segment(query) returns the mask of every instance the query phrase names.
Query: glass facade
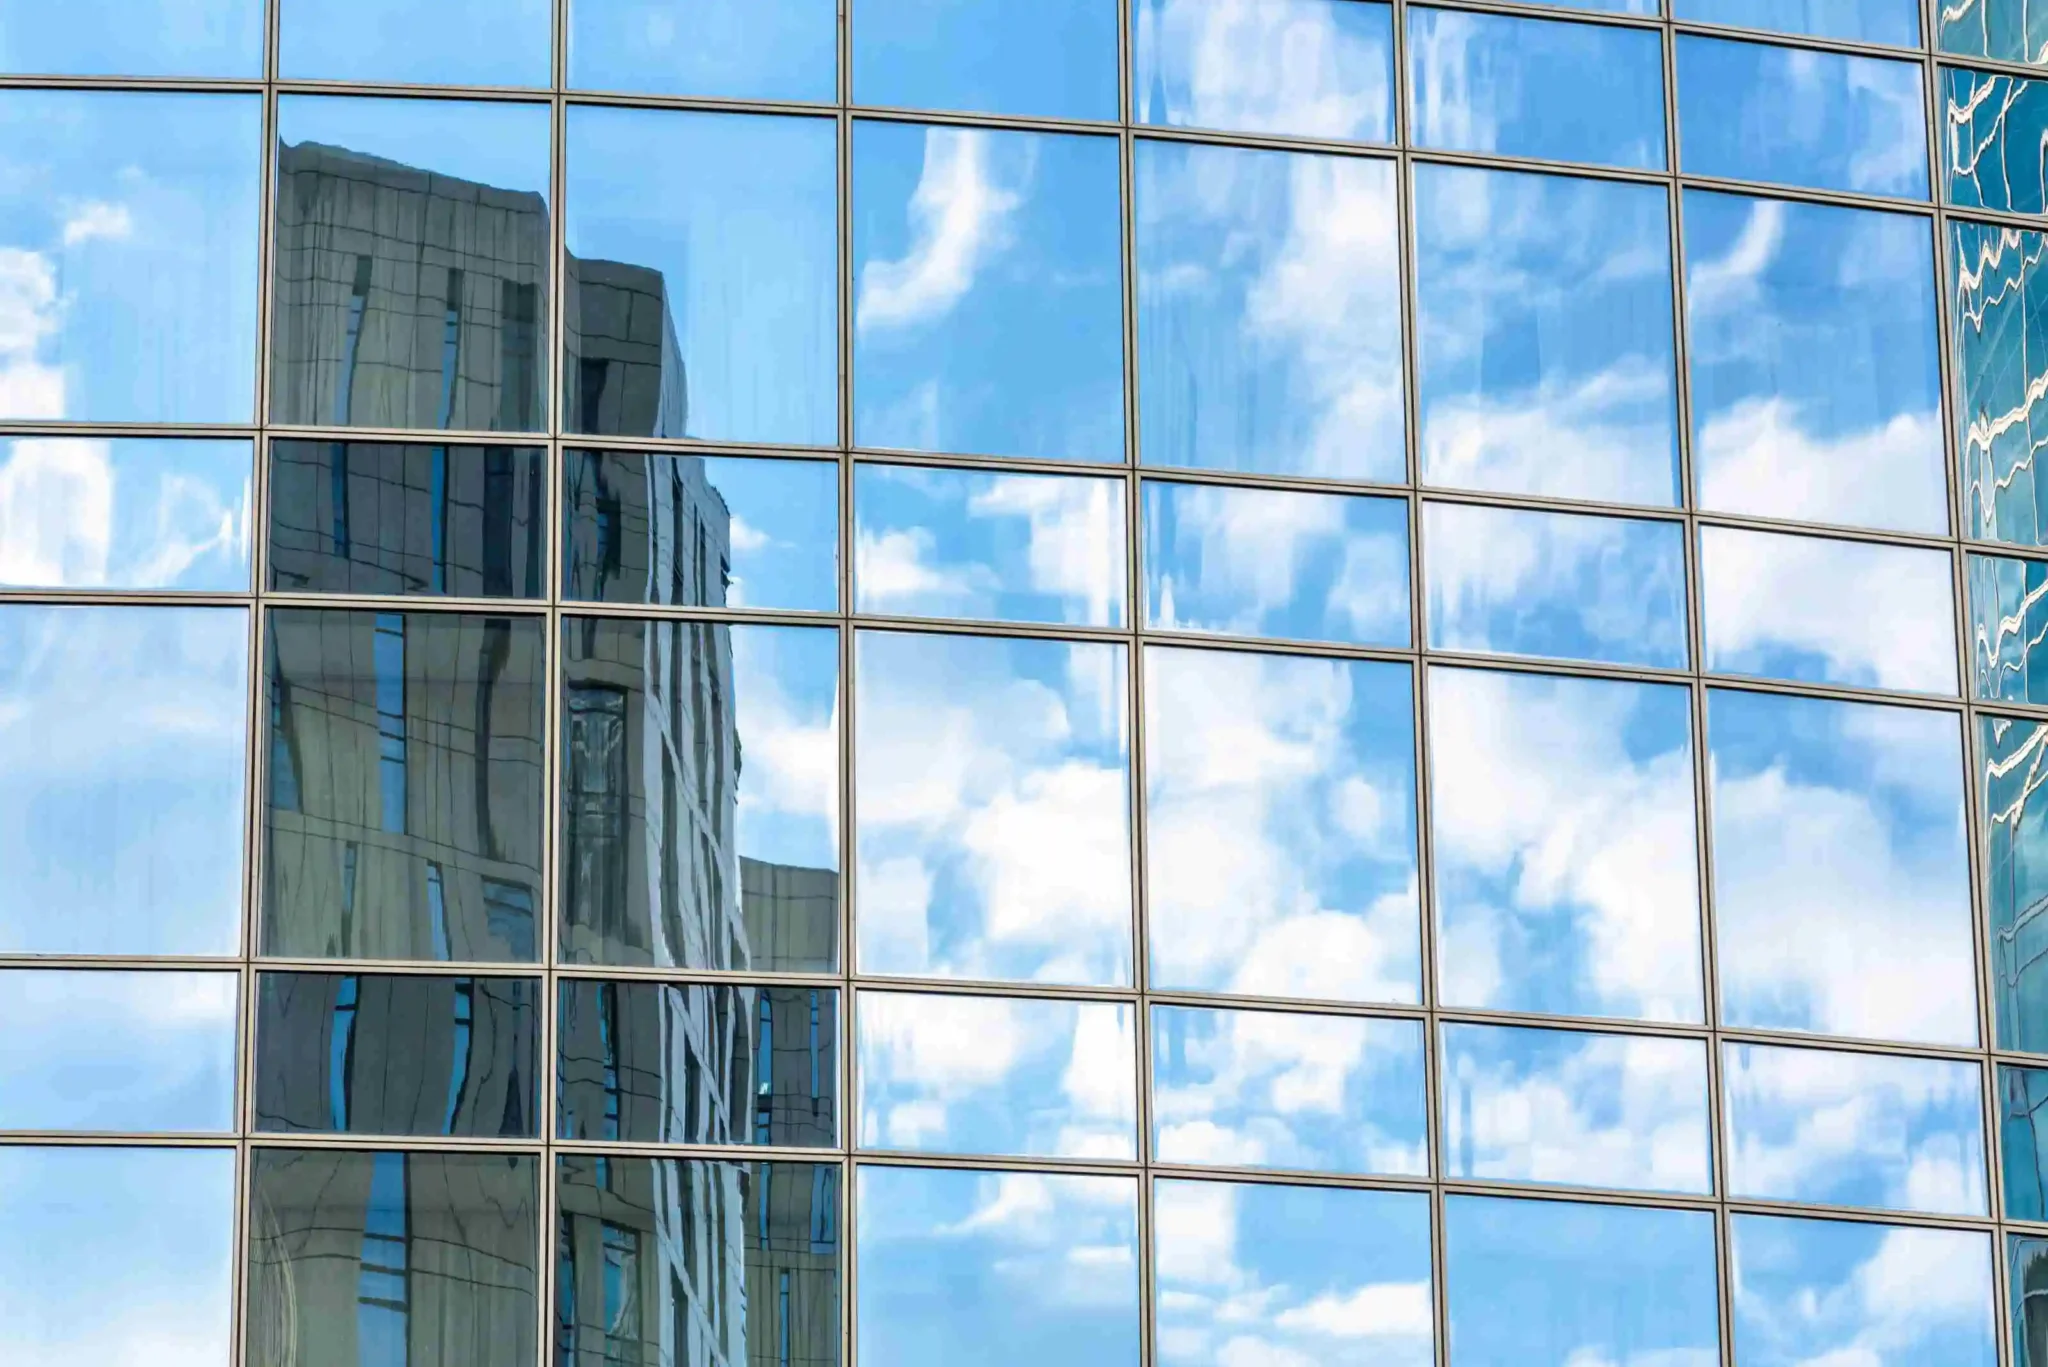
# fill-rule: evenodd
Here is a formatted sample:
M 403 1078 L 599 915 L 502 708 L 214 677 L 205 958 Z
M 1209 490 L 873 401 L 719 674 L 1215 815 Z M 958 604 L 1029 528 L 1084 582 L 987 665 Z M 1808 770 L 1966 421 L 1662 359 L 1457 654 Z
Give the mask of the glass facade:
M 0 1360 L 49 1367 L 1039 1367 L 2048 1367 L 2048 484 L 2036 472 L 2048 434 L 2048 3 L 2033 0 L 562 0 L 0 0 Z

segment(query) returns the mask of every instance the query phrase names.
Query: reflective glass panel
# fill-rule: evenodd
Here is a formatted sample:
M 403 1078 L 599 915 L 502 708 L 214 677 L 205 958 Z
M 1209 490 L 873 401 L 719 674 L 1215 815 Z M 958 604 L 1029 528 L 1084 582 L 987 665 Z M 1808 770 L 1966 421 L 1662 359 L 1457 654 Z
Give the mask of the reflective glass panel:
M 551 0 L 437 0 L 426 6 L 411 0 L 279 0 L 279 73 L 283 78 L 479 85 L 548 85 L 551 79 Z
M 429 1360 L 441 1367 L 494 1367 L 536 1358 L 540 1260 L 540 1160 L 536 1155 L 260 1148 L 251 1152 L 247 1356 L 251 1362 L 397 1364 Z
M 2048 1069 L 1999 1065 L 1997 1069 L 1997 1096 L 2001 1143 L 2004 1213 L 2007 1219 L 2048 1221 Z
M 717 1353 L 710 1361 L 832 1367 L 841 1359 L 842 1238 L 841 1169 L 837 1164 L 727 1162 L 565 1154 L 558 1158 L 555 1192 L 556 1314 L 554 1361 L 564 1367 L 672 1362 L 677 1338 L 693 1339 Z
M 1127 579 L 1125 484 L 1121 479 L 989 472 L 861 463 L 854 469 L 854 610 L 866 613 L 1112 627 L 1124 625 Z
M 1947 0 L 1938 8 L 1938 49 L 1944 53 L 2037 64 L 2048 62 L 2048 8 L 2039 0 Z
M 545 632 L 541 618 L 275 608 L 269 614 L 265 742 L 268 780 L 261 950 L 289 957 L 533 961 L 537 956 L 536 912 L 541 864 Z
M 1683 524 L 1432 502 L 1424 505 L 1425 574 L 1430 647 L 1441 650 L 1460 650 L 1684 669 L 1688 659 Z
M 1591 1367 L 1595 1364 L 1656 1364 L 1662 1367 L 1710 1367 L 1719 1361 L 1715 1219 L 1713 1213 L 1450 1194 L 1444 1201 L 1446 1273 L 1451 1367 Z
M 1411 675 L 1405 664 L 1148 646 L 1145 652 L 1147 859 L 1150 981 L 1153 987 L 1356 1001 L 1417 1003 L 1421 1000 L 1416 848 L 1415 756 Z
M 2048 777 L 2048 724 L 1982 716 L 1979 737 L 1987 850 L 1988 912 L 1997 1045 L 2002 1048 L 2048 1053 L 2048 803 L 2038 792 Z
M 1944 190 L 1952 205 L 2040 215 L 2048 206 L 2048 169 L 2041 164 L 2039 149 L 2048 128 L 2048 88 L 2038 82 L 1956 68 L 1944 68 Z
M 545 429 L 550 240 L 550 110 L 545 104 L 295 95 L 279 99 L 272 293 L 271 422 L 438 430 L 529 431 Z
M 2015 558 L 1969 554 L 1966 559 L 1969 623 L 1975 697 L 1982 699 L 2048 704 L 2048 652 L 2039 648 L 2048 633 L 2048 564 Z
M 857 1360 L 909 1367 L 939 1367 L 970 1362 L 982 1367 L 1037 1367 L 1052 1361 L 1072 1367 L 1138 1367 L 1141 1329 L 1137 1186 L 1134 1178 L 863 1166 L 859 1169 Z
M 256 79 L 263 74 L 265 0 L 68 0 L 62 5 L 26 4 L 0 15 L 0 69 L 9 73 L 111 76 L 177 76 Z
M 1740 1367 L 1800 1367 L 1804 1364 L 1840 1363 L 1871 1367 L 1994 1367 L 1997 1361 L 1990 1238 L 1983 1232 L 1894 1227 L 1858 1222 L 1737 1214 L 1731 1216 L 1735 1360 Z
M 620 1140 L 637 1143 L 764 1144 L 794 1147 L 830 1147 L 837 1143 L 839 994 L 835 989 L 562 979 L 556 1025 L 558 1138 L 578 1140 Z
M 838 468 L 831 462 L 724 456 L 571 450 L 564 457 L 564 596 L 572 600 L 702 607 L 732 607 L 834 611 L 838 603 Z
M 1155 1006 L 1152 1011 L 1153 1160 L 1161 1162 L 1350 1173 L 1427 1174 L 1429 1169 L 1422 1024 L 1416 1021 L 1255 1010 L 1224 1010 Z
M 1661 13 L 1659 0 L 1523 0 L 1536 5 L 1642 16 L 1654 16 Z
M 1438 165 L 1416 166 L 1418 365 L 1423 479 L 1433 485 L 1673 506 L 1679 501 L 1668 198 L 1662 187 Z
M 2007 1237 L 2011 1332 L 2014 1367 L 2039 1367 L 2048 1362 L 2048 1298 L 2041 1293 L 2048 1290 L 2048 1239 L 2009 1233 Z M 1990 1358 L 1987 1353 L 1981 1360 L 1989 1367 Z
M 0 1071 L 0 1129 L 46 1131 L 221 1132 L 234 1130 L 238 978 L 233 972 L 95 971 L 68 969 L 8 969 L 0 972 Z
M 1397 482 L 1405 479 L 1398 227 L 1394 163 L 1384 160 L 1140 140 L 1135 147 L 1135 234 L 1141 459 L 1147 464 Z M 1265 12 L 1258 5 L 1206 5 L 1202 14 L 1223 16 Z M 1337 1 L 1360 12 L 1383 8 L 1356 0 Z
M 1706 526 L 1700 532 L 1700 574 L 1706 666 L 1713 671 L 1954 695 L 1957 689 L 1951 557 L 1944 551 Z
M 1442 1118 L 1447 1176 L 1704 1194 L 1713 1191 L 1706 1048 L 1700 1041 L 1545 1029 L 1446 1024 L 1442 1028 Z
M 839 961 L 838 745 L 839 637 L 833 629 L 569 617 L 563 624 L 560 955 L 566 962 L 740 970 L 833 972 Z
M 55 607 L 16 603 L 0 608 L 0 870 L 0 950 L 13 953 L 228 955 L 240 945 L 246 782 L 249 618 L 241 608 Z
M 859 104 L 1046 117 L 1115 119 L 1118 87 L 1117 4 L 1112 0 L 864 0 L 849 22 L 852 99 Z
M 1568 23 L 1415 6 L 1407 11 L 1411 137 L 1416 145 L 1475 153 L 1654 169 L 1666 166 L 1662 42 L 1656 29 Z M 1601 73 L 1598 82 L 1585 79 L 1592 69 Z
M 608 435 L 821 445 L 838 440 L 837 131 L 830 119 L 633 108 L 574 107 L 567 120 L 566 238 L 568 253 L 562 379 L 567 431 Z
M 859 1142 L 862 1147 L 927 1152 L 1128 1160 L 1136 1159 L 1135 1054 L 1132 1009 L 1128 1004 L 864 991 L 858 995 Z
M 1925 117 L 1920 64 L 1681 34 L 1676 44 L 1681 167 L 1686 173 L 1924 200 L 1928 195 Z
M 1718 967 L 1724 1022 L 1733 1026 L 1970 1045 L 1977 1040 L 1968 861 L 1965 853 L 1962 738 L 1954 715 L 1930 711 L 1715 689 L 1709 692 L 1708 714 Z
M 1132 7 L 1135 118 L 1137 123 L 1381 142 L 1392 141 L 1392 6 L 1361 0 L 1245 0 L 1223 5 L 1204 0 L 1134 0 Z
M 2041 266 L 2048 236 L 2014 227 L 1953 221 L 1950 242 L 1952 356 L 1957 392 L 1957 439 L 1965 505 L 1965 534 L 2025 546 L 2048 545 L 2048 484 L 2037 479 L 2037 452 L 2048 440 L 2048 293 L 2041 282 Z
M 231 1362 L 236 1161 L 233 1149 L 9 1147 L 0 1150 L 0 1310 L 13 1360 L 52 1367 L 181 1361 L 197 1366 Z
M 1089 461 L 1124 459 L 1122 299 L 1118 147 L 1114 138 L 862 122 L 853 136 L 854 434 L 861 446 Z
M 1821 38 L 1912 47 L 1919 45 L 1919 17 L 1917 0 L 1675 0 L 1674 15 L 1678 20 L 1732 25 Z M 1957 5 L 1951 0 L 1943 8 L 1953 10 Z M 1965 6 L 1976 0 L 1961 0 Z
M 1677 686 L 1437 667 L 1429 671 L 1433 838 L 1440 997 L 1446 1005 L 1541 1013 L 1698 1022 L 1703 1016 L 1690 690 Z
M 1729 1190 L 1735 1196 L 1955 1215 L 1987 1215 L 1981 1072 L 1975 1063 L 1729 1043 L 1723 1045 L 1722 1078 L 1727 1103 Z
M 14 89 L 0 92 L 0 295 L 8 321 L 0 333 L 0 419 L 120 422 L 248 422 L 253 418 L 262 146 L 262 103 L 255 95 Z M 83 35 L 96 32 L 71 7 L 13 6 L 10 14 L 45 13 L 47 21 Z
M 1695 469 L 1701 506 L 1710 511 L 1941 534 L 1948 530 L 1935 294 L 1929 222 L 1904 215 L 1693 190 L 1683 196 L 1687 253 L 1687 318 Z
M 833 101 L 836 97 L 838 7 L 835 0 L 570 0 L 568 11 L 568 80 L 572 88 L 651 94 L 761 100 Z
M 544 566 L 546 451 L 535 447 L 416 445 L 273 440 L 270 447 L 270 542 L 267 561 L 273 591 L 292 591 L 539 598 L 545 591 Z
M 1433 1361 L 1433 1314 L 1429 1202 L 1422 1193 L 1160 1179 L 1154 1183 L 1153 1210 L 1157 1356 L 1164 1367 L 1226 1367 L 1249 1362 L 1360 1361 L 1391 1367 L 1425 1367 Z
M 510 977 L 264 973 L 259 976 L 255 1037 L 255 1127 L 260 1131 L 512 1138 L 537 1137 L 541 982 Z
M 855 774 L 859 960 L 865 972 L 1121 986 L 1131 981 L 1131 879 L 1126 651 L 1118 644 L 861 631 L 857 639 Z

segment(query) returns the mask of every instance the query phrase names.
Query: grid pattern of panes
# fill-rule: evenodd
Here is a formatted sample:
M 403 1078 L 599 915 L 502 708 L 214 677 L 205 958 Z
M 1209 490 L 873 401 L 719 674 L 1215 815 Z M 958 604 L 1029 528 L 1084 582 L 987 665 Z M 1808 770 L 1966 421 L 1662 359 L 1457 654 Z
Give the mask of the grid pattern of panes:
M 405 1364 L 1251 1363 L 2048 1365 L 2048 967 L 2047 493 L 2033 460 L 2047 371 L 2047 7 L 2027 0 L 1439 0 L 697 0 L 0 0 L 0 851 L 0 1343 L 20 1361 Z

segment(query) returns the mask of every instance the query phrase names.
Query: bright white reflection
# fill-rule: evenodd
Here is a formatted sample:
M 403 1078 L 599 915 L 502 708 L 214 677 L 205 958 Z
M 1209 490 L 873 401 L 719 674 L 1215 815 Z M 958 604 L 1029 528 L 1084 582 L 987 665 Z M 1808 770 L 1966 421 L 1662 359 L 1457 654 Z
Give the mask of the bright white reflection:
M 251 445 L 246 441 L 219 441 L 22 437 L 0 440 L 0 584 L 12 587 L 209 590 L 246 593 L 250 587 Z
M 1138 123 L 1373 141 L 1390 141 L 1392 124 L 1391 6 L 1356 0 L 1135 0 L 1131 8 L 1134 33 L 1134 98 Z
M 0 972 L 0 1080 L 0 1130 L 202 1132 L 233 1130 L 238 979 L 230 972 L 116 971 L 61 969 L 11 969 Z

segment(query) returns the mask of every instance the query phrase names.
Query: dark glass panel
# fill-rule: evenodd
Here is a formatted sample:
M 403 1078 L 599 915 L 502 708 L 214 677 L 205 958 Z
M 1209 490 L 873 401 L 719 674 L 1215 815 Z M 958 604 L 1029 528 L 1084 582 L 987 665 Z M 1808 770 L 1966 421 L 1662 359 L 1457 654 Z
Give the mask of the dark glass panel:
M 2048 6 L 2041 0 L 1945 0 L 1937 7 L 1938 47 L 1942 53 L 2040 65 L 2048 60 Z
M 2016 227 L 1955 221 L 1950 224 L 1951 349 L 1956 393 L 1956 440 L 1963 491 L 1965 535 L 2023 546 L 2048 545 L 2048 488 L 2039 480 L 2037 454 L 2048 441 L 2048 408 L 2041 400 L 2048 387 L 2048 291 L 2043 290 L 2041 267 L 2048 236 Z
M 2014 1367 L 2043 1367 L 2048 1364 L 2048 1239 L 2009 1233 L 2007 1237 L 2010 1314 Z

